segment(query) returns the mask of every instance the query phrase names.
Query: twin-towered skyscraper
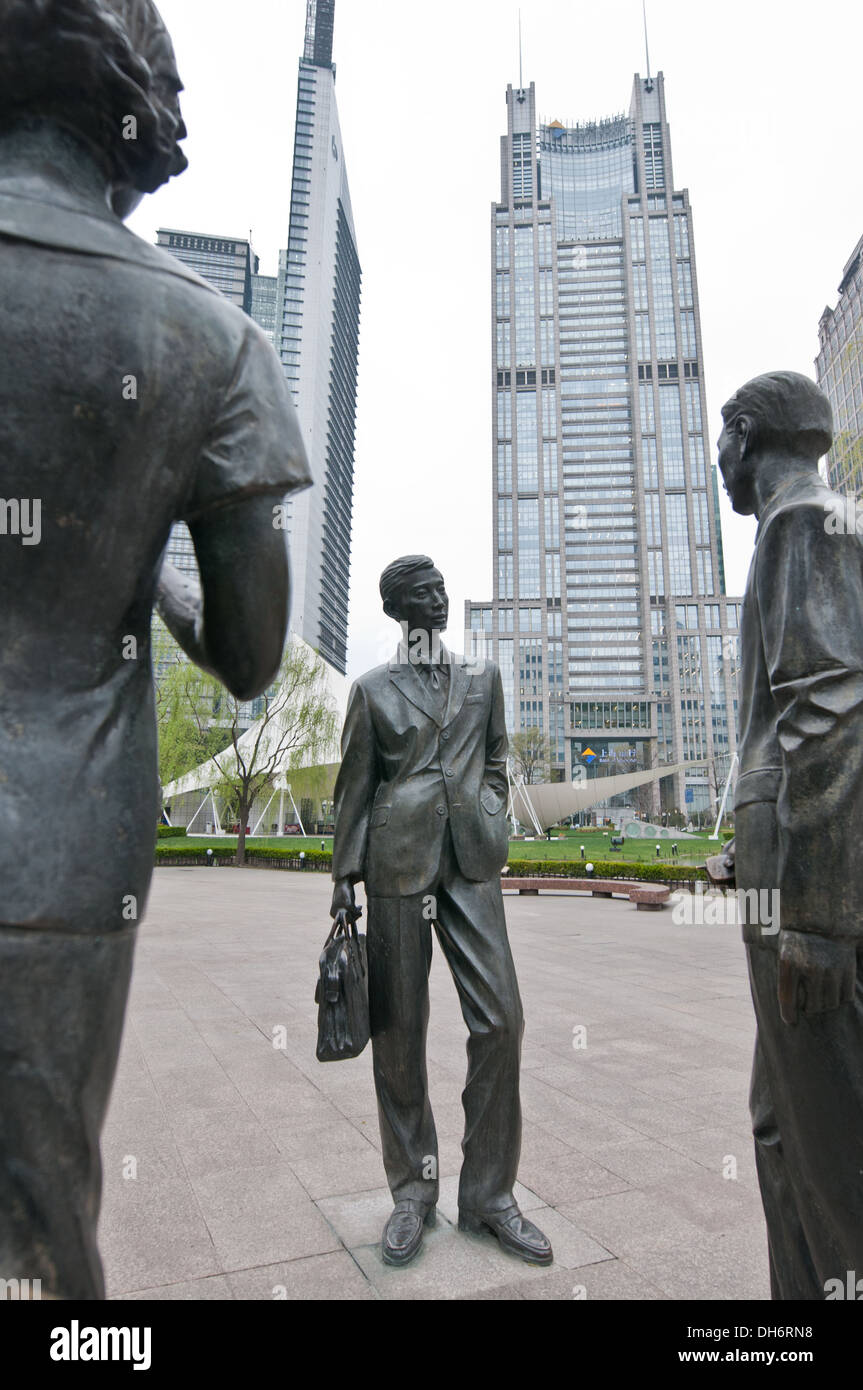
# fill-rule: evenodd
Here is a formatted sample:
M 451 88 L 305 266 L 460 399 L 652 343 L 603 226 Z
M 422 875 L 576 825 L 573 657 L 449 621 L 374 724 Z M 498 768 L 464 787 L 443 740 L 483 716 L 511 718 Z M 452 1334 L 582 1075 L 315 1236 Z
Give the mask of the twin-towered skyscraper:
M 694 765 L 663 782 L 663 809 L 707 811 L 720 791 L 735 747 L 737 601 L 725 597 L 716 476 L 709 449 L 693 229 L 688 193 L 674 187 L 662 74 L 634 81 L 629 114 L 571 127 L 537 120 L 534 86 L 507 90 L 508 129 L 501 143 L 502 196 L 492 209 L 492 294 L 494 333 L 490 383 L 496 398 L 493 450 L 494 569 L 492 602 L 467 604 L 467 626 L 486 634 L 486 647 L 501 666 L 511 731 L 538 726 L 550 738 L 552 778 L 570 779 L 585 762 L 613 773 L 687 761 Z

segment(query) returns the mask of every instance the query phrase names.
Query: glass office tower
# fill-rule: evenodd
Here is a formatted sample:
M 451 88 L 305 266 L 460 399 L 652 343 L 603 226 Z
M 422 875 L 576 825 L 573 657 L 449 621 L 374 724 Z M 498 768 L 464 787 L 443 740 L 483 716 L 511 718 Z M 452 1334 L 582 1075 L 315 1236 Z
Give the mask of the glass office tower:
M 834 444 L 827 456 L 827 474 L 830 486 L 840 492 L 863 498 L 863 237 L 844 268 L 839 289 L 839 299 L 835 310 L 826 307 L 819 323 L 820 350 L 816 362 L 816 379 L 831 401 L 834 417 Z
M 315 485 L 288 502 L 293 578 L 292 628 L 344 675 L 346 664 L 361 275 L 335 91 L 336 69 L 332 61 L 334 0 L 308 0 L 305 48 L 299 67 L 289 239 L 287 249 L 281 253 L 277 291 L 276 345 L 293 390 Z
M 589 777 L 683 762 L 691 765 L 630 803 L 650 812 L 710 813 L 724 784 L 736 744 L 736 638 L 739 602 L 725 597 L 716 472 L 709 455 L 692 217 L 687 191 L 674 188 L 662 73 L 634 81 L 629 113 L 572 127 L 537 121 L 534 87 L 507 90 L 508 130 L 501 143 L 501 199 L 492 208 L 493 443 L 493 600 L 467 603 L 466 624 L 501 666 L 510 731 L 538 726 L 550 739 L 552 780 L 570 779 L 584 766 Z

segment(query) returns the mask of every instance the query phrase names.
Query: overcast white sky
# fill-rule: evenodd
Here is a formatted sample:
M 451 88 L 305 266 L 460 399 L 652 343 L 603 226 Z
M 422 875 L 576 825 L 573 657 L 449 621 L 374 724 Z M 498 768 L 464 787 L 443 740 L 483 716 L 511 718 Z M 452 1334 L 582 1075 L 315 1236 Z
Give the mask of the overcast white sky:
M 418 550 L 431 554 L 446 575 L 451 599 L 450 642 L 460 648 L 463 601 L 491 597 L 490 205 L 499 195 L 499 137 L 506 131 L 505 85 L 518 82 L 518 0 L 337 0 L 334 46 L 338 100 L 363 276 L 349 664 L 352 676 L 386 658 L 398 633 L 380 611 L 376 577 L 395 555 Z M 842 268 L 863 231 L 860 82 L 863 10 L 858 0 L 723 0 L 648 0 L 651 69 L 665 74 L 676 188 L 688 187 L 692 198 L 712 450 L 721 424 L 718 408 L 740 383 L 760 371 L 788 368 L 814 375 L 818 320 L 825 304 L 834 305 Z M 278 249 L 287 242 L 297 67 L 304 36 L 306 0 L 157 0 L 174 39 L 185 91 L 189 172 L 143 204 L 129 225 L 149 240 L 159 225 L 245 237 L 251 230 L 263 273 L 276 273 Z M 535 81 L 540 118 L 573 122 L 628 111 L 633 73 L 646 71 L 640 0 L 521 0 L 524 82 Z M 755 526 L 731 513 L 722 494 L 727 591 L 742 593 Z

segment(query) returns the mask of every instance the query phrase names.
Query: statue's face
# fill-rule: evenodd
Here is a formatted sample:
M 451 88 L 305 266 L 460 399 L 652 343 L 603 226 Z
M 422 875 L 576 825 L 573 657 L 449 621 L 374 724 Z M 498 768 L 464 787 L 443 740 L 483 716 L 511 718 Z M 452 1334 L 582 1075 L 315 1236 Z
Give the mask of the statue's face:
M 428 569 L 419 573 L 400 595 L 398 605 L 400 620 L 407 624 L 409 630 L 437 631 L 441 632 L 447 629 L 449 602 L 442 574 L 436 569 Z
M 750 515 L 754 513 L 755 503 L 751 465 L 751 456 L 744 451 L 743 438 L 737 427 L 739 421 L 733 418 L 730 423 L 724 425 L 718 441 L 718 460 L 726 491 L 731 501 L 734 510 L 742 515 Z

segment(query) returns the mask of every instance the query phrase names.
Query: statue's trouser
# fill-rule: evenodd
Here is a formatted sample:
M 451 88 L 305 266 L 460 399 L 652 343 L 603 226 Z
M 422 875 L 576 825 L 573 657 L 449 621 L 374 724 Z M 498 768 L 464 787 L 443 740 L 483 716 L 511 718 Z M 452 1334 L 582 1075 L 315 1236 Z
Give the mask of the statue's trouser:
M 757 1030 L 750 1099 L 757 1168 L 768 1233 L 771 1286 L 773 1299 L 824 1300 L 828 1281 L 836 1279 L 845 1289 L 849 1272 L 863 1278 L 863 968 L 859 957 L 856 998 L 838 1009 L 815 1015 L 800 1015 L 795 1026 L 782 1022 L 778 1000 L 778 936 L 764 932 L 758 945 L 755 932 L 747 951 Z M 738 809 L 736 831 L 738 887 L 761 887 L 777 883 L 775 860 L 775 811 L 770 803 L 758 803 Z M 745 854 L 740 861 L 741 831 L 760 863 Z
M 521 1140 L 519 1078 L 524 1017 L 507 934 L 499 881 L 471 882 L 462 877 L 447 833 L 437 878 L 423 893 L 399 898 L 370 897 L 368 907 L 369 987 L 374 1071 L 385 1170 L 394 1201 L 409 1198 L 432 1204 L 438 1198 L 438 1154 L 436 1132 L 429 1102 L 426 1063 L 426 1037 L 429 1014 L 428 978 L 432 954 L 431 919 L 454 980 L 469 1033 L 467 1082 L 462 1097 L 465 1114 L 464 1155 L 459 1191 L 459 1208 L 477 1212 L 504 1210 L 513 1204 Z
M 135 927 L 88 935 L 0 926 L 0 1278 L 41 1280 L 41 1296 L 68 1299 L 103 1299 L 106 1293 L 96 1239 L 102 1178 L 99 1140 L 118 1058 L 135 942 Z

